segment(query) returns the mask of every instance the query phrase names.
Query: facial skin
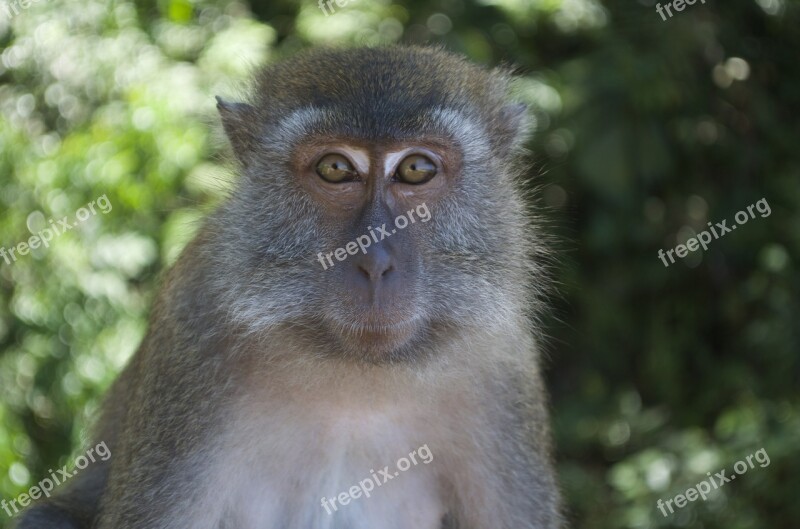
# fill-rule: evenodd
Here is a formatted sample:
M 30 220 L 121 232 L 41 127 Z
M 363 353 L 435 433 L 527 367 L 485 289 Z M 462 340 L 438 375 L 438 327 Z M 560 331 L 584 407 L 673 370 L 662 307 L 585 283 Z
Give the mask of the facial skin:
M 456 178 L 461 158 L 458 149 L 445 140 L 422 142 L 349 143 L 342 140 L 322 139 L 300 143 L 293 154 L 292 167 L 300 182 L 322 214 L 324 223 L 339 227 L 340 246 L 361 236 L 376 234 L 365 253 L 360 251 L 322 272 L 326 289 L 337 294 L 339 304 L 326 314 L 325 321 L 332 335 L 345 347 L 360 349 L 372 355 L 386 355 L 407 344 L 424 332 L 427 321 L 415 295 L 418 277 L 423 269 L 417 240 L 425 237 L 418 231 L 427 229 L 424 224 L 413 222 L 403 229 L 394 227 L 397 216 L 413 217 L 417 208 L 434 204 L 448 192 L 452 179 Z M 346 165 L 346 172 L 325 167 L 326 159 Z M 320 174 L 320 166 L 333 173 L 333 181 Z M 430 177 L 417 170 L 417 164 L 424 164 Z M 384 226 L 388 236 L 374 229 Z M 336 181 L 347 173 L 347 180 Z

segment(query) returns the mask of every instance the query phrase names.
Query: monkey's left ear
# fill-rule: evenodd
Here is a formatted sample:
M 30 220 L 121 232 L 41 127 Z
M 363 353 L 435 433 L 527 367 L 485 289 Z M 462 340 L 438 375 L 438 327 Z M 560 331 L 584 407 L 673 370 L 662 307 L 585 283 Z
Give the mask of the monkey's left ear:
M 233 148 L 234 152 L 243 163 L 245 162 L 244 158 L 245 153 L 254 152 L 256 137 L 251 125 L 258 122 L 255 108 L 248 104 L 227 102 L 220 97 L 216 95 L 217 106 L 225 132 Z
M 514 151 L 526 142 L 531 131 L 531 121 L 528 112 L 528 106 L 523 103 L 512 103 L 503 107 L 500 112 L 499 122 L 501 142 L 499 146 L 505 156 Z

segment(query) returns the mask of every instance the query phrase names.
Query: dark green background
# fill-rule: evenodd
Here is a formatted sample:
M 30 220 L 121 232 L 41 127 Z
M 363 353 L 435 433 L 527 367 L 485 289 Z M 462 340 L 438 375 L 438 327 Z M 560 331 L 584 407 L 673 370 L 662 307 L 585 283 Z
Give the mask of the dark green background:
M 554 310 L 547 320 L 547 352 L 561 480 L 572 526 L 587 529 L 674 527 L 742 529 L 795 528 L 800 521 L 800 462 L 798 261 L 800 257 L 800 129 L 800 6 L 796 0 L 707 0 L 662 21 L 652 1 L 530 0 L 353 1 L 326 18 L 314 3 L 162 0 L 130 2 L 40 0 L 10 19 L 0 15 L 0 246 L 9 247 L 92 200 L 105 194 L 114 206 L 10 266 L 0 260 L 0 498 L 11 499 L 80 452 L 88 422 L 102 394 L 141 339 L 160 271 L 172 262 L 197 225 L 231 184 L 212 95 L 235 97 L 253 66 L 323 43 L 374 45 L 396 42 L 439 43 L 484 64 L 514 63 L 522 77 L 515 87 L 517 97 L 530 104 L 537 123 L 529 182 L 535 204 L 558 242 Z M 655 503 L 679 493 L 763 447 L 772 461 L 664 519 Z M 657 256 L 713 222 L 725 220 L 764 197 L 772 210 L 666 269 Z

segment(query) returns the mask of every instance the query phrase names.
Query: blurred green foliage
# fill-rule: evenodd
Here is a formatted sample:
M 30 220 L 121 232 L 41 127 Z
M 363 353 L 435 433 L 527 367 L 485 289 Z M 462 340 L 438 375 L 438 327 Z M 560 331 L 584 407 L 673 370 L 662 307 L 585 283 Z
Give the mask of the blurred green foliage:
M 78 452 L 101 395 L 139 344 L 160 270 L 172 263 L 202 217 L 232 182 L 214 112 L 214 93 L 235 97 L 253 66 L 320 44 L 440 43 L 485 64 L 511 63 L 520 67 L 516 95 L 530 104 L 537 123 L 530 184 L 559 241 L 559 292 L 548 326 L 547 350 L 561 478 L 571 525 L 587 529 L 670 527 L 745 529 L 792 528 L 800 521 L 800 406 L 800 275 L 800 170 L 798 116 L 800 112 L 800 4 L 795 0 L 738 0 L 698 3 L 664 22 L 655 12 L 655 1 L 589 0 L 353 0 L 326 17 L 314 2 L 197 0 L 85 1 L 42 0 L 10 17 L 0 10 L 0 246 L 10 248 L 96 198 L 106 194 L 113 206 L 9 265 L 0 259 L 0 498 L 12 499 Z M 772 211 L 666 269 L 656 255 L 725 218 L 765 197 Z M 656 509 L 656 500 L 670 498 L 763 447 L 772 461 L 666 518 Z

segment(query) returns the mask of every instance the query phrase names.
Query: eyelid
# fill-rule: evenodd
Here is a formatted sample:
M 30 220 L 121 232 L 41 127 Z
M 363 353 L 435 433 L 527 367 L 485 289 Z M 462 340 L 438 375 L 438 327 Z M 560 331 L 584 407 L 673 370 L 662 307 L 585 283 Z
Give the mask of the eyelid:
M 329 147 L 320 151 L 318 155 L 314 159 L 312 166 L 314 169 L 324 157 L 330 154 L 337 154 L 346 158 L 358 174 L 359 178 L 363 178 L 364 176 L 369 174 L 370 164 L 369 155 L 367 151 L 360 149 L 333 147 Z
M 387 153 L 384 159 L 384 174 L 391 175 L 396 175 L 402 161 L 410 156 L 417 155 L 423 156 L 429 159 L 436 167 L 437 173 L 442 171 L 443 167 L 441 158 L 433 152 L 426 149 L 415 147 L 411 147 L 399 151 Z

